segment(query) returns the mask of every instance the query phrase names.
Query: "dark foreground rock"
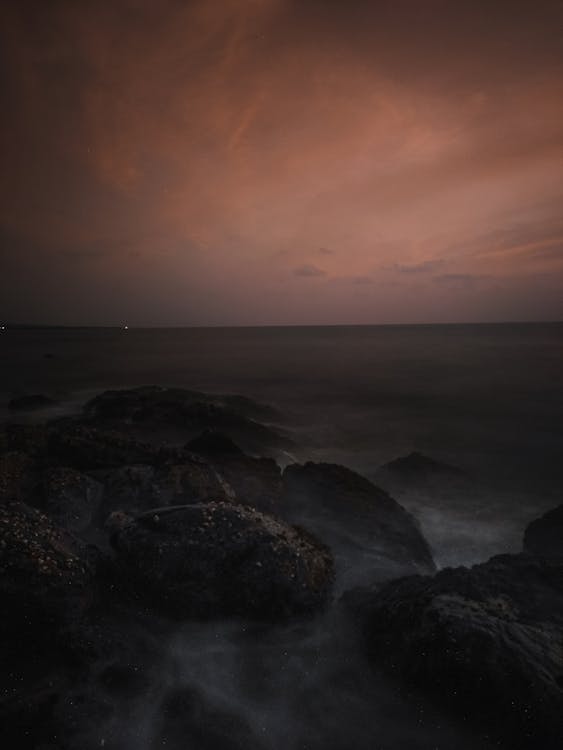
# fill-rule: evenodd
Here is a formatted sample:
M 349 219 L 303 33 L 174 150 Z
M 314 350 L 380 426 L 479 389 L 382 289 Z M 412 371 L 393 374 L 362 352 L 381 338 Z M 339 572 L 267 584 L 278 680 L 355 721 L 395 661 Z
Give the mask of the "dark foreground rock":
M 341 580 L 341 588 L 357 584 L 364 580 L 383 580 L 416 572 L 432 573 L 435 569 L 430 550 L 413 516 L 385 492 L 360 475 L 340 465 L 308 463 L 288 466 L 283 473 L 284 493 L 281 508 L 285 518 L 309 528 L 333 550 Z
M 408 689 L 433 698 L 471 726 L 479 728 L 484 741 L 492 739 L 502 748 L 555 750 L 563 744 L 563 566 L 522 555 L 504 555 L 472 568 L 445 569 L 433 578 L 416 576 L 389 583 L 381 589 L 361 590 L 348 595 L 344 600 L 362 626 L 369 659 L 375 668 L 387 671 Z
M 533 554 L 544 557 L 557 559 L 563 563 L 563 504 L 547 512 L 540 518 L 535 520 L 529 524 L 525 531 L 524 540 L 524 551 Z
M 0 621 L 0 632 L 5 637 L 21 637 L 27 632 L 33 644 L 60 632 L 87 608 L 92 601 L 95 570 L 95 559 L 87 545 L 54 524 L 42 513 L 20 502 L 8 502 L 0 505 L 0 600 L 2 604 L 2 617 Z
M 323 606 L 330 596 L 333 572 L 332 559 L 328 550 L 308 534 L 251 509 L 222 503 L 158 509 L 134 517 L 120 513 L 113 514 L 109 521 L 121 575 L 130 595 L 139 603 L 179 617 L 210 617 L 235 615 L 266 620 L 313 612 Z

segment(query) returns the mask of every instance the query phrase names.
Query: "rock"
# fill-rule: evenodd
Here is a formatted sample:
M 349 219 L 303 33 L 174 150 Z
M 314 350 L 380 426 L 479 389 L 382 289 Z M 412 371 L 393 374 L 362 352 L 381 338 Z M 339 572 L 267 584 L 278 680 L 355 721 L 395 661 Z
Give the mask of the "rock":
M 0 453 L 15 452 L 25 453 L 30 456 L 42 467 L 70 467 L 83 471 L 139 463 L 153 463 L 159 460 L 159 450 L 131 436 L 114 430 L 100 429 L 90 425 L 84 425 L 71 418 L 52 421 L 46 425 L 7 425 L 0 435 Z
M 60 528 L 40 512 L 20 502 L 8 502 L 0 506 L 0 598 L 3 614 L 0 620 L 1 635 L 22 637 L 26 632 L 32 641 L 26 641 L 26 647 L 60 632 L 64 624 L 68 624 L 87 608 L 92 599 L 95 565 L 91 550 L 71 534 Z
M 279 513 L 282 493 L 281 470 L 273 458 L 257 458 L 246 455 L 229 437 L 207 430 L 189 443 L 186 447 L 206 458 L 234 491 L 235 499 L 239 502 L 269 513 Z
M 529 524 L 525 531 L 524 540 L 524 551 L 536 555 L 548 558 L 558 559 L 563 562 L 563 504 L 544 514 L 541 518 L 535 520 Z
M 234 499 L 234 492 L 218 475 L 214 468 L 197 457 L 184 453 L 178 456 L 174 456 L 167 461 L 156 466 L 140 465 L 126 466 L 94 473 L 96 478 L 103 482 L 105 489 L 103 512 L 104 519 L 112 512 L 118 509 L 137 512 L 156 507 L 215 501 L 229 501 Z
M 26 454 L 18 451 L 11 451 L 0 455 L 0 502 L 11 500 L 23 500 L 36 495 L 40 480 L 38 468 L 34 460 Z
M 437 477 L 460 478 L 464 476 L 464 472 L 460 469 L 454 466 L 437 461 L 416 451 L 405 456 L 395 459 L 381 467 L 380 471 L 387 473 L 394 478 L 400 480 L 407 482 L 422 482 L 433 479 Z
M 56 404 L 57 401 L 42 394 L 33 394 L 14 398 L 9 401 L 8 405 L 11 410 L 18 411 L 31 411 L 50 407 Z
M 147 439 L 188 439 L 207 429 L 222 431 L 241 442 L 245 448 L 262 453 L 267 450 L 291 447 L 291 441 L 279 431 L 256 421 L 247 414 L 272 416 L 268 409 L 240 396 L 213 396 L 177 388 L 162 388 L 151 386 L 128 390 L 108 391 L 99 395 L 86 404 L 84 410 L 84 419 L 91 424 L 126 430 Z
M 63 424 L 50 426 L 48 433 L 48 452 L 51 465 L 68 466 L 83 471 L 134 464 L 149 464 L 157 460 L 157 452 L 153 447 L 134 438 L 116 431 L 102 430 L 83 425 Z
M 283 517 L 311 529 L 320 539 L 330 546 L 336 559 L 338 580 L 341 589 L 361 583 L 367 577 L 371 580 L 384 580 L 416 572 L 431 572 L 435 570 L 431 553 L 414 517 L 382 490 L 363 477 L 340 465 L 308 463 L 304 465 L 289 465 L 283 473 L 284 492 L 282 506 Z
M 161 704 L 157 719 L 155 736 L 151 745 L 151 750 L 158 750 L 163 747 L 173 750 L 184 750 L 192 747 L 198 750 L 259 750 L 265 746 L 245 722 L 243 718 L 220 707 L 215 707 L 194 688 L 185 687 L 170 690 Z
M 121 580 L 126 581 L 130 595 L 139 603 L 178 617 L 215 617 L 236 615 L 267 620 L 316 611 L 326 602 L 330 594 L 333 572 L 331 555 L 327 549 L 308 534 L 251 509 L 223 503 L 157 509 L 134 517 L 123 513 L 114 513 L 109 520 Z
M 344 600 L 363 629 L 369 659 L 374 667 L 388 672 L 407 688 L 434 700 L 480 731 L 483 739 L 492 739 L 501 747 L 551 750 L 563 746 L 563 566 L 523 555 L 503 555 L 473 567 L 443 570 L 434 577 L 411 577 L 348 595 Z
M 88 476 L 67 467 L 47 469 L 43 477 L 43 507 L 46 513 L 60 526 L 75 533 L 83 532 L 93 524 L 99 512 L 104 490 L 103 485 Z
M 0 453 L 15 452 L 24 453 L 36 459 L 45 456 L 47 451 L 48 430 L 45 425 L 30 425 L 10 424 L 5 426 L 0 435 Z
M 281 420 L 281 414 L 273 408 L 240 395 L 209 394 L 180 388 L 168 388 L 156 386 L 144 386 L 126 390 L 115 390 L 107 391 L 90 400 L 85 407 L 85 413 L 89 416 L 99 419 L 142 421 L 147 418 L 152 419 L 156 418 L 167 419 L 173 418 L 174 411 L 181 407 L 196 403 L 207 404 L 226 408 L 249 418 L 274 422 Z

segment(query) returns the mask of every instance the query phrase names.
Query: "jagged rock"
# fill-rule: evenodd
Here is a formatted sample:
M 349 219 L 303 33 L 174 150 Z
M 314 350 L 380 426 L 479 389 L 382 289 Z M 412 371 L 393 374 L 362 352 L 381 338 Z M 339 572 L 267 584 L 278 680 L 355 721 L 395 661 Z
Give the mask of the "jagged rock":
M 43 514 L 21 502 L 8 502 L 0 506 L 0 598 L 3 614 L 0 620 L 0 632 L 21 637 L 24 632 L 29 633 L 34 640 L 41 641 L 61 629 L 63 623 L 68 623 L 90 603 L 93 594 L 94 558 L 89 548 L 69 533 L 57 526 Z
M 11 399 L 8 405 L 11 410 L 18 411 L 31 411 L 49 407 L 55 405 L 57 402 L 53 399 L 41 394 L 32 394 L 18 397 Z
M 369 658 L 374 667 L 388 672 L 407 688 L 434 698 L 436 702 L 462 717 L 466 724 L 479 728 L 483 736 L 506 748 L 555 750 L 563 744 L 563 566 L 522 555 L 503 555 L 471 568 L 444 569 L 434 577 L 416 576 L 348 594 L 345 601 L 363 630 Z
M 279 513 L 282 493 L 281 470 L 273 458 L 257 458 L 246 455 L 231 439 L 224 435 L 207 430 L 188 444 L 188 448 L 206 458 L 234 491 L 237 502 L 254 507 L 264 512 Z
M 158 417 L 166 419 L 174 418 L 172 413 L 180 407 L 196 403 L 209 404 L 228 408 L 244 416 L 254 419 L 269 421 L 280 421 L 281 415 L 273 408 L 240 395 L 211 394 L 179 388 L 168 388 L 157 386 L 144 386 L 126 390 L 113 390 L 102 393 L 90 400 L 85 407 L 85 414 L 100 419 L 111 419 L 141 421 Z
M 82 532 L 92 525 L 98 514 L 104 491 L 103 485 L 88 476 L 67 467 L 60 467 L 47 470 L 43 477 L 43 507 L 46 513 L 60 526 L 75 533 Z
M 329 597 L 332 580 L 332 559 L 328 550 L 310 535 L 251 509 L 223 503 L 157 509 L 134 517 L 121 513 L 112 514 L 109 522 L 122 580 L 126 580 L 130 593 L 138 602 L 179 617 L 239 615 L 252 618 L 269 619 L 314 611 L 323 605 Z
M 26 454 L 18 451 L 12 451 L 0 455 L 0 502 L 10 500 L 22 500 L 35 495 L 39 481 L 39 474 L 36 464 L 32 458 Z
M 103 482 L 105 489 L 102 515 L 104 519 L 112 512 L 118 509 L 137 512 L 156 507 L 215 501 L 229 501 L 234 499 L 234 492 L 209 464 L 196 457 L 182 454 L 156 466 L 142 465 L 125 466 L 95 473 L 96 478 Z
M 48 438 L 48 450 L 51 463 L 56 465 L 69 466 L 83 471 L 134 464 L 153 463 L 156 459 L 157 452 L 154 448 L 132 437 L 115 431 L 101 430 L 92 427 L 81 425 L 65 425 L 59 426 L 54 425 L 49 429 Z
M 558 559 L 563 562 L 563 504 L 544 514 L 542 517 L 531 522 L 525 530 L 524 541 L 524 551 L 539 556 Z
M 84 418 L 92 424 L 112 427 L 119 426 L 119 430 L 128 430 L 147 439 L 167 437 L 190 438 L 207 429 L 220 430 L 242 442 L 245 447 L 259 452 L 291 446 L 291 441 L 279 431 L 258 422 L 256 418 L 268 419 L 274 416 L 274 412 L 269 409 L 241 396 L 213 396 L 177 388 L 162 388 L 150 386 L 135 389 L 105 392 L 88 402 L 84 409 Z
M 341 588 L 359 584 L 362 577 L 383 580 L 415 572 L 433 572 L 435 568 L 430 550 L 413 516 L 382 490 L 351 470 L 339 465 L 308 463 L 304 465 L 289 465 L 283 473 L 284 491 L 282 506 L 283 517 L 308 527 L 333 550 L 337 563 L 337 571 Z

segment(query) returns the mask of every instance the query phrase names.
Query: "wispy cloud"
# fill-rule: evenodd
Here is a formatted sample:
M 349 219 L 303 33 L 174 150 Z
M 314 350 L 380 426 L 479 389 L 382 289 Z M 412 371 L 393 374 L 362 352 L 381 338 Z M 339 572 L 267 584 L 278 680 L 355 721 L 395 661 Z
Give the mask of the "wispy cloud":
M 436 259 L 432 260 L 427 260 L 412 264 L 396 264 L 391 268 L 395 271 L 402 274 L 422 274 L 434 272 L 445 265 L 444 261 L 440 259 Z
M 312 264 L 304 264 L 293 269 L 293 275 L 300 277 L 322 277 L 326 276 L 326 272 L 322 269 Z

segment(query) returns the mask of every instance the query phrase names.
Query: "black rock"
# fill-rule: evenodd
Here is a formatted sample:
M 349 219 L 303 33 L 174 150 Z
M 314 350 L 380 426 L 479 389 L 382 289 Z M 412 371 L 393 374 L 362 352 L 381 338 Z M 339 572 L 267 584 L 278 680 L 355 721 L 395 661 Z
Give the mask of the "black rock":
M 66 531 L 57 526 L 43 514 L 21 502 L 8 502 L 0 505 L 0 600 L 2 604 L 2 617 L 0 621 L 0 633 L 21 639 L 27 634 L 26 648 L 50 638 L 75 620 L 92 603 L 94 592 L 95 559 L 90 548 Z
M 329 599 L 333 575 L 332 558 L 328 550 L 308 534 L 251 509 L 223 503 L 157 509 L 135 517 L 120 513 L 113 514 L 109 521 L 120 575 L 133 599 L 139 603 L 181 618 L 193 616 L 213 617 L 235 615 L 266 620 L 314 612 Z
M 260 423 L 255 419 L 260 418 L 268 421 L 276 415 L 272 410 L 240 396 L 214 396 L 178 388 L 162 388 L 154 386 L 126 390 L 106 391 L 85 404 L 84 419 L 91 424 L 129 431 L 146 439 L 189 439 L 208 429 L 221 431 L 240 442 L 247 449 L 261 453 L 268 450 L 290 447 L 293 442 L 278 430 Z
M 88 476 L 68 467 L 59 467 L 46 470 L 43 476 L 43 491 L 42 506 L 46 513 L 60 526 L 75 533 L 83 532 L 93 524 L 98 516 L 104 491 L 103 485 Z
M 68 466 L 84 471 L 135 464 L 151 463 L 157 461 L 157 451 L 151 446 L 131 436 L 115 431 L 97 429 L 89 426 L 62 423 L 58 425 L 53 425 L 48 428 L 47 441 L 48 458 L 51 465 Z
M 369 659 L 373 667 L 390 673 L 403 686 L 435 701 L 481 732 L 482 739 L 492 739 L 501 747 L 551 750 L 563 746 L 563 566 L 522 555 L 504 555 L 472 568 L 445 569 L 433 577 L 414 576 L 346 595 L 345 601 L 362 627 Z
M 437 461 L 419 452 L 415 451 L 405 456 L 397 458 L 382 466 L 380 470 L 402 480 L 411 482 L 422 481 L 439 477 L 459 478 L 464 476 L 464 472 L 458 468 L 442 462 Z
M 525 552 L 544 557 L 558 559 L 563 562 L 563 504 L 544 514 L 541 518 L 535 520 L 529 524 L 525 531 L 523 547 Z
M 147 465 L 127 465 L 97 472 L 93 474 L 105 487 L 102 517 L 105 518 L 116 509 L 139 512 L 156 507 L 200 503 L 214 501 L 230 501 L 234 499 L 234 492 L 209 464 L 197 457 L 184 452 L 177 456 L 166 457 L 165 461 L 155 466 Z
M 28 454 L 18 451 L 11 451 L 0 454 L 0 502 L 11 500 L 29 500 L 37 495 L 40 482 L 40 472 L 36 463 Z
M 190 442 L 187 447 L 204 457 L 233 491 L 236 501 L 268 513 L 279 514 L 281 510 L 282 482 L 281 471 L 274 459 L 248 456 L 229 438 L 219 433 L 207 431 Z
M 320 539 L 330 546 L 336 559 L 341 588 L 360 583 L 362 578 L 384 580 L 416 572 L 428 573 L 435 570 L 432 555 L 414 517 L 385 492 L 360 475 L 340 465 L 308 463 L 304 465 L 289 465 L 283 473 L 284 493 L 281 506 L 283 517 L 311 529 Z

